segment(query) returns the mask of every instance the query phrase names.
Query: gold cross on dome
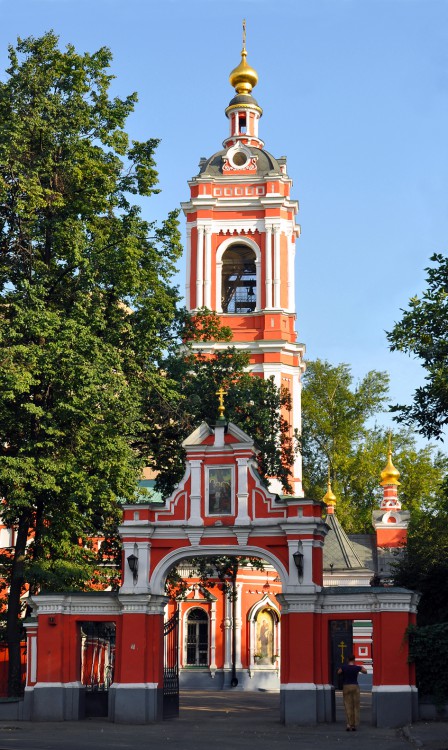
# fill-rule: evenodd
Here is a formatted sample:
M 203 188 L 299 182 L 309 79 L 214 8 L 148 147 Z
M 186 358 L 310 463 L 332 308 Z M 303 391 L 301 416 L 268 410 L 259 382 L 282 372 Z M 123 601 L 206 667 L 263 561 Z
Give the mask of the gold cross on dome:
M 224 413 L 225 409 L 224 404 L 224 397 L 226 394 L 226 392 L 222 386 L 221 386 L 219 390 L 215 394 L 219 396 L 219 404 L 218 411 L 220 420 L 224 417 Z
M 246 47 L 246 19 L 243 19 L 242 25 L 243 31 L 243 49 L 247 48 Z

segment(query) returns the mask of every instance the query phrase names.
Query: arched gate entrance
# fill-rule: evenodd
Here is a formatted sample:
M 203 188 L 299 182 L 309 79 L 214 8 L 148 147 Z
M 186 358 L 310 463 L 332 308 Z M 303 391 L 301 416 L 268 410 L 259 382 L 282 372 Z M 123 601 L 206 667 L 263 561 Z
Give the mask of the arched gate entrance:
M 407 663 L 407 645 L 402 641 L 407 625 L 414 620 L 416 598 L 407 590 L 363 588 L 346 590 L 334 586 L 326 591 L 322 586 L 322 550 L 328 527 L 322 519 L 322 503 L 301 497 L 271 494 L 262 484 L 256 469 L 254 441 L 236 426 L 220 418 L 213 429 L 203 423 L 184 443 L 187 456 L 185 476 L 174 493 L 160 506 L 144 504 L 126 506 L 120 532 L 123 543 L 123 582 L 119 593 L 104 592 L 87 595 L 50 595 L 34 597 L 36 619 L 28 624 L 30 660 L 28 670 L 27 693 L 30 718 L 51 720 L 74 719 L 83 716 L 83 689 L 80 678 L 78 622 L 95 620 L 116 624 L 114 680 L 109 689 L 108 714 L 112 721 L 142 723 L 163 719 L 165 582 L 170 568 L 188 557 L 224 555 L 261 557 L 276 569 L 283 590 L 277 597 L 282 617 L 280 691 L 281 718 L 284 723 L 306 724 L 333 721 L 333 693 L 329 631 L 329 621 L 367 617 L 373 620 L 375 661 L 373 719 L 378 726 L 402 725 L 416 717 L 417 696 L 412 666 Z

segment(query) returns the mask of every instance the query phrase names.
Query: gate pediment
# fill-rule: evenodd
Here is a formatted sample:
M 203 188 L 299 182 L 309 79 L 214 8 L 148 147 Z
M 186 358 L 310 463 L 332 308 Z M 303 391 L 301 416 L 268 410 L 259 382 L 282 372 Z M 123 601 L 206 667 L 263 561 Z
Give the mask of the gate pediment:
M 254 525 L 259 521 L 265 523 L 271 520 L 287 520 L 287 508 L 285 500 L 268 490 L 263 484 L 257 470 L 257 451 L 253 439 L 233 423 L 219 423 L 213 428 L 203 422 L 183 443 L 186 453 L 186 471 L 177 489 L 166 499 L 164 509 L 158 508 L 154 515 L 157 524 L 176 521 L 191 526 L 213 527 Z

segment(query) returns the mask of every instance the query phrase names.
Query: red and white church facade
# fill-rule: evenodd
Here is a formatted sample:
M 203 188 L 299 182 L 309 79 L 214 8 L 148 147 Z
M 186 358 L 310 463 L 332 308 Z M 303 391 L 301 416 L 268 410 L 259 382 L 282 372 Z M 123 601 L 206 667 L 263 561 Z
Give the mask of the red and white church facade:
M 257 473 L 256 448 L 251 437 L 226 419 L 222 409 L 213 425 L 203 423 L 185 440 L 186 462 L 184 479 L 164 502 L 125 505 L 120 534 L 123 543 L 122 584 L 118 592 L 43 594 L 33 597 L 34 617 L 26 623 L 29 655 L 26 694 L 26 715 L 33 720 L 72 720 L 84 716 L 85 676 L 95 659 L 87 649 L 95 624 L 100 627 L 105 643 L 97 671 L 108 688 L 108 716 L 112 721 L 142 723 L 163 719 L 164 680 L 169 656 L 164 655 L 164 625 L 177 610 L 180 620 L 178 640 L 182 684 L 215 689 L 251 689 L 279 687 L 281 720 L 288 725 L 334 721 L 333 644 L 348 623 L 356 623 L 359 643 L 369 646 L 362 636 L 362 622 L 370 623 L 373 642 L 373 722 L 378 726 L 398 726 L 416 719 L 417 695 L 413 666 L 407 662 L 406 628 L 415 621 L 417 596 L 404 589 L 368 585 L 326 585 L 324 566 L 326 536 L 337 533 L 325 519 L 326 502 L 303 497 L 300 455 L 291 469 L 293 491 L 286 495 L 275 481 L 266 489 Z M 294 274 L 297 204 L 290 196 L 291 183 L 284 158 L 276 159 L 266 151 L 258 133 L 262 111 L 251 92 L 258 79 L 243 48 L 241 61 L 229 78 L 236 91 L 226 110 L 230 129 L 222 150 L 201 161 L 199 174 L 190 181 L 190 199 L 182 205 L 187 220 L 187 307 L 193 312 L 205 307 L 216 311 L 233 332 L 233 345 L 249 351 L 252 372 L 288 388 L 292 396 L 291 431 L 300 430 L 300 385 L 304 348 L 296 339 Z M 232 602 L 217 586 L 207 598 L 192 578 L 185 599 L 168 603 L 164 585 L 170 571 L 181 564 L 188 573 L 188 559 L 217 555 L 256 557 L 266 562 L 265 571 L 242 569 L 236 581 L 238 596 Z M 376 523 L 383 547 L 394 546 L 402 519 L 396 491 L 398 478 L 389 471 L 384 475 L 386 500 L 396 504 L 382 508 Z M 200 348 L 212 354 L 223 342 L 201 343 Z

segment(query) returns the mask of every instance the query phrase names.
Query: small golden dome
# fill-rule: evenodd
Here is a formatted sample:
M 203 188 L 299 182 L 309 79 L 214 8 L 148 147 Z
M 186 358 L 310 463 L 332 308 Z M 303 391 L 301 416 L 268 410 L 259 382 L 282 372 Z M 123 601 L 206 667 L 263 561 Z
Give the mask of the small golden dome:
M 336 504 L 336 497 L 332 491 L 331 484 L 330 480 L 328 480 L 328 487 L 327 492 L 323 498 L 323 501 L 328 505 L 326 506 L 330 506 L 334 507 Z
M 239 65 L 233 69 L 229 76 L 229 80 L 232 87 L 234 87 L 238 94 L 244 94 L 249 95 L 258 82 L 258 73 L 250 66 L 246 63 L 247 52 L 244 46 L 241 53 L 241 61 Z
M 392 462 L 392 451 L 393 450 L 389 449 L 388 456 L 388 461 L 386 466 L 381 473 L 381 480 L 380 485 L 384 487 L 384 486 L 389 485 L 400 485 L 399 479 L 400 473 L 394 466 Z

